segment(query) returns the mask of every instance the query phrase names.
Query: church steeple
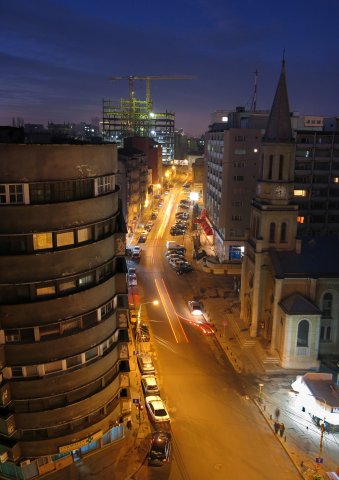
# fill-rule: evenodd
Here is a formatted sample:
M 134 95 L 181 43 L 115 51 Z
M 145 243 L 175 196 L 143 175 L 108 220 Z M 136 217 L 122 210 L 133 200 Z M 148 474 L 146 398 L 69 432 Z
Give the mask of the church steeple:
M 283 58 L 280 77 L 273 102 L 268 121 L 265 134 L 263 140 L 265 142 L 276 142 L 280 143 L 293 141 L 288 96 L 286 81 L 285 66 L 285 61 Z

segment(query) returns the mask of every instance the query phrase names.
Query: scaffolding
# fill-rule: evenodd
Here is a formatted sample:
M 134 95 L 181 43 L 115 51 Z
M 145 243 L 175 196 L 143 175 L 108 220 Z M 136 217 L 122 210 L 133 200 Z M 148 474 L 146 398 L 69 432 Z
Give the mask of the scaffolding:
M 156 76 L 119 76 L 109 77 L 110 80 L 128 80 L 129 86 L 129 98 L 118 101 L 114 101 L 107 99 L 103 99 L 103 136 L 106 141 L 123 145 L 123 139 L 132 136 L 140 136 L 152 138 L 162 146 L 162 160 L 164 164 L 173 163 L 174 157 L 174 132 L 175 114 L 167 111 L 161 113 L 152 111 L 153 105 L 150 92 L 150 82 L 154 80 L 186 80 L 195 78 L 191 76 L 158 75 Z M 135 97 L 134 84 L 135 80 L 144 80 L 146 83 L 146 100 L 141 100 Z
M 106 141 L 123 145 L 123 139 L 132 136 L 139 136 L 152 138 L 162 146 L 162 159 L 164 164 L 172 163 L 174 158 L 174 132 L 175 114 L 167 111 L 162 113 L 151 111 L 152 102 L 140 100 L 134 97 L 131 99 L 122 99 L 119 101 L 114 101 L 107 99 L 103 99 L 103 135 Z

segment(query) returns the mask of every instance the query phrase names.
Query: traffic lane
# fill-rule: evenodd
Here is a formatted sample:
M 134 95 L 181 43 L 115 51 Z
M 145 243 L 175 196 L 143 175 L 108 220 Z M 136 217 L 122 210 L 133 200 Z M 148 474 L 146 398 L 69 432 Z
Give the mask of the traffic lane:
M 283 454 L 281 447 L 251 401 L 244 396 L 238 395 L 234 385 L 236 375 L 228 361 L 221 365 L 215 362 L 214 354 L 208 346 L 208 340 L 200 335 L 192 328 L 189 344 L 175 344 L 172 351 L 155 342 L 158 360 L 158 371 L 162 380 L 161 395 L 169 409 L 172 418 L 171 429 L 175 441 L 174 460 L 178 454 L 183 474 L 189 472 L 188 478 L 218 480 L 239 474 L 231 478 L 272 479 L 272 472 L 278 472 L 274 478 L 283 479 L 299 478 L 296 473 L 287 456 Z

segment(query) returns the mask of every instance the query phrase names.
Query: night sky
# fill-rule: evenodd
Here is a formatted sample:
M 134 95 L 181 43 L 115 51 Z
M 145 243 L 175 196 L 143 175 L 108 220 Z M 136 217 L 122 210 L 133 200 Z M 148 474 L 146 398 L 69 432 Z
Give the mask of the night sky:
M 339 36 L 338 32 L 339 0 L 284 0 L 173 0 L 166 2 L 162 0 L 0 0 L 0 125 L 11 125 L 13 117 L 22 117 L 26 123 L 69 122 L 90 122 L 92 118 L 102 116 L 102 98 L 116 100 L 128 97 L 128 81 L 108 81 L 108 76 L 143 75 L 195 75 L 196 80 L 151 82 L 151 93 L 155 111 L 172 111 L 176 113 L 176 128 L 183 128 L 187 134 L 198 135 L 207 130 L 212 112 L 219 109 L 232 109 L 239 105 L 250 106 L 254 85 L 254 70 L 259 69 L 257 109 L 270 109 L 278 78 L 284 48 L 291 110 L 306 114 L 339 115 Z M 144 82 L 136 82 L 136 96 L 144 100 L 145 88 Z

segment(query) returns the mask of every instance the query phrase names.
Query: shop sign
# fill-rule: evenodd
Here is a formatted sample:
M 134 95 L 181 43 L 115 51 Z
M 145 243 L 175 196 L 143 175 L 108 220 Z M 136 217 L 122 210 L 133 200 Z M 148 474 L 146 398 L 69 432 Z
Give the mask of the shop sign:
M 65 453 L 70 452 L 74 450 L 76 450 L 93 442 L 101 438 L 104 432 L 100 431 L 99 431 L 88 437 L 72 444 L 66 445 L 59 447 L 59 453 Z

